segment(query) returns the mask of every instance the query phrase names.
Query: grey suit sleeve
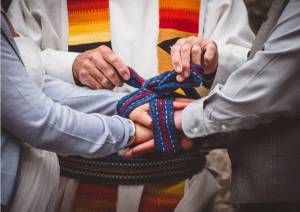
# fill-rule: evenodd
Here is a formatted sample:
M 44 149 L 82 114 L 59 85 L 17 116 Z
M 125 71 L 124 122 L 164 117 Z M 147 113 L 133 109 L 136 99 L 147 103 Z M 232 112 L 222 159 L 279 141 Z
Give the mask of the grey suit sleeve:
M 1 36 L 1 115 L 2 127 L 14 135 L 22 142 L 27 142 L 33 146 L 41 148 L 66 155 L 82 155 L 88 157 L 102 157 L 119 150 L 125 146 L 130 137 L 133 133 L 133 129 L 128 120 L 118 116 L 114 116 L 110 117 L 98 114 L 87 114 L 73 110 L 69 107 L 54 102 L 43 93 L 28 76 L 24 67 L 11 46 L 3 36 Z
M 261 123 L 267 123 L 278 117 L 294 117 L 300 115 L 300 94 L 299 90 L 300 80 L 300 41 L 300 1 L 295 0 L 291 0 L 273 30 L 270 37 L 264 46 L 264 51 L 259 51 L 253 59 L 245 64 L 231 75 L 223 86 L 219 84 L 215 88 L 207 97 L 198 101 L 194 102 L 184 109 L 182 117 L 183 132 L 190 138 L 199 137 L 203 137 L 207 135 L 240 130 L 245 129 L 250 129 Z

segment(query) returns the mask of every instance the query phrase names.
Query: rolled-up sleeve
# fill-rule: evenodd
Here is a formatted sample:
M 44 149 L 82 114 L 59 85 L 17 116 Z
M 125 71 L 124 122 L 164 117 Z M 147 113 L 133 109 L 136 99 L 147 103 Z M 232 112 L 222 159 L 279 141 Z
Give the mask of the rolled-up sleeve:
M 253 59 L 231 74 L 227 81 L 223 86 L 219 84 L 214 88 L 208 96 L 200 100 L 194 102 L 184 109 L 182 117 L 182 124 L 184 133 L 190 138 L 203 137 L 213 134 L 224 133 L 246 129 L 250 129 L 259 124 L 267 123 L 278 117 L 294 117 L 300 115 L 300 94 L 299 90 L 300 80 L 300 76 L 299 72 L 300 62 L 299 58 L 300 52 L 300 12 L 298 9 L 300 6 L 300 1 L 290 1 L 272 32 L 270 37 L 264 45 L 264 51 L 259 51 Z
M 43 93 L 28 76 L 24 67 L 11 46 L 5 37 L 1 35 L 1 114 L 2 128 L 10 132 L 22 142 L 27 142 L 33 146 L 37 147 L 65 155 L 82 155 L 88 157 L 102 157 L 117 151 L 126 146 L 129 139 L 133 134 L 134 130 L 128 119 L 117 116 L 110 117 L 99 114 L 87 114 L 73 110 L 69 107 L 54 102 Z

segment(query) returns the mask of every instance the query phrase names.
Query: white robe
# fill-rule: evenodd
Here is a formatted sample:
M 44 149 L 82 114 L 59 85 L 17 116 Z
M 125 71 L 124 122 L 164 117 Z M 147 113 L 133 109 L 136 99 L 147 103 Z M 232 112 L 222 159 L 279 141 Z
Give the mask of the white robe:
M 78 54 L 67 52 L 68 48 L 68 20 L 66 0 L 51 0 L 47 1 L 41 0 L 13 0 L 11 5 L 8 11 L 8 15 L 17 32 L 26 37 L 33 39 L 36 44 L 41 48 L 41 59 L 46 73 L 74 84 L 72 73 L 72 65 L 75 58 Z M 157 65 L 157 40 L 159 31 L 158 24 L 158 0 L 110 0 L 111 31 L 112 41 L 112 47 L 115 53 L 121 57 L 125 63 L 134 68 L 144 77 L 147 78 L 156 75 Z M 218 72 L 225 76 L 227 76 L 243 64 L 246 60 L 248 52 L 254 39 L 254 35 L 251 31 L 248 25 L 247 12 L 242 0 L 202 0 L 200 11 L 199 30 L 199 36 L 213 40 L 218 44 L 218 48 L 220 53 L 219 60 Z M 215 179 L 206 168 L 200 173 L 192 178 L 194 179 L 186 182 L 185 195 L 177 207 L 176 211 L 201 211 L 220 189 Z M 125 211 L 137 211 L 144 186 L 119 186 L 117 209 L 118 212 Z M 61 186 L 71 184 L 67 190 L 61 189 L 59 196 L 63 198 L 70 195 L 64 195 L 64 192 L 76 191 L 76 183 L 72 182 L 67 182 L 65 179 L 61 181 Z M 63 204 L 59 206 L 61 211 L 67 211 L 71 210 L 71 204 L 74 200 L 70 198 L 67 200 L 60 200 Z M 128 192 L 130 192 L 132 197 L 128 205 Z

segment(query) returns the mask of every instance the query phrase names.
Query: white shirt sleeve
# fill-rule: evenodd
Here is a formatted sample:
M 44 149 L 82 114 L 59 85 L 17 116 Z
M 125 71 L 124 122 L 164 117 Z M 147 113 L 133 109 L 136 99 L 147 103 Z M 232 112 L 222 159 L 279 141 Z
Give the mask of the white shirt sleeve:
M 229 75 L 243 65 L 247 59 L 247 55 L 250 50 L 253 41 L 255 37 L 254 33 L 251 30 L 248 23 L 248 17 L 246 8 L 242 0 L 204 0 L 201 8 L 200 31 L 199 36 L 203 37 L 207 39 L 213 40 L 217 43 L 219 52 L 219 64 L 214 84 L 219 83 L 224 84 Z
M 57 51 L 52 49 L 45 49 L 45 50 L 41 52 L 42 63 L 45 68 L 46 73 L 54 77 L 65 81 L 70 83 L 75 84 L 74 78 L 73 77 L 72 68 L 75 58 L 80 54 L 78 53 L 61 51 Z
M 75 57 L 79 54 L 75 53 L 71 53 L 67 52 L 67 34 L 68 28 L 65 11 L 66 3 L 65 1 L 57 2 L 38 0 L 17 0 L 12 2 L 8 10 L 7 14 L 15 29 L 18 33 L 25 37 L 32 39 L 41 50 L 41 55 L 44 68 L 46 73 L 55 77 L 71 83 L 74 83 L 72 71 L 72 67 Z

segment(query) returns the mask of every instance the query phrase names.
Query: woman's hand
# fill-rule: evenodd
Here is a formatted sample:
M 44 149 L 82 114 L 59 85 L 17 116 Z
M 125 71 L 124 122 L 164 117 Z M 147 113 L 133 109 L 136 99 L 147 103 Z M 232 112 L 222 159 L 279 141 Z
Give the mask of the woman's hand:
M 135 142 L 140 144 L 136 145 L 126 152 L 125 152 L 123 156 L 126 157 L 133 157 L 145 154 L 150 153 L 155 151 L 155 143 L 153 137 L 153 133 L 150 137 L 150 133 L 149 136 L 149 137 L 144 138 L 144 141 L 148 139 L 149 139 L 148 141 L 144 142 Z M 182 130 L 181 120 L 182 110 L 177 110 L 176 112 L 175 110 L 174 116 L 175 126 L 177 130 Z M 193 145 L 192 141 L 185 136 L 184 135 L 181 139 L 181 145 L 182 149 L 187 150 L 192 148 L 194 146 Z M 151 137 L 152 135 L 152 138 L 150 139 L 149 138 Z
M 145 104 L 140 106 L 136 108 L 129 114 L 129 118 L 136 123 L 137 123 L 146 127 L 152 129 L 152 120 L 149 111 L 150 110 L 149 105 L 148 103 Z M 192 99 L 182 98 L 176 98 L 174 102 L 173 103 L 174 110 L 183 110 L 187 105 L 193 101 Z

